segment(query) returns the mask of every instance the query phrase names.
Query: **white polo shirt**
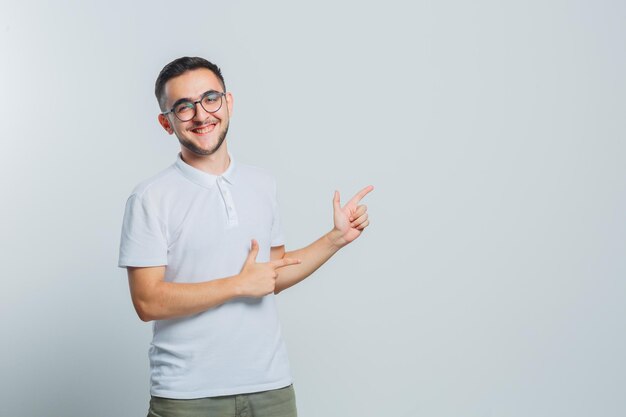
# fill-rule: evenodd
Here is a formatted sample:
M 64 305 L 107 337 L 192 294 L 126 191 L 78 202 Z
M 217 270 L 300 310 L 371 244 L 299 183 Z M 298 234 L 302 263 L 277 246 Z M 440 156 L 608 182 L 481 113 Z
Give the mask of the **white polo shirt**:
M 190 283 L 208 281 L 238 274 L 249 252 L 251 239 L 259 241 L 258 263 L 270 261 L 270 247 L 284 245 L 284 240 L 277 207 L 275 179 L 265 170 L 251 166 L 236 164 L 232 157 L 228 170 L 219 176 L 214 176 L 187 165 L 179 154 L 176 162 L 168 168 L 137 186 L 127 201 L 122 230 L 119 260 L 119 267 L 135 266 L 140 267 L 165 265 L 165 281 Z M 199 314 L 179 319 L 154 321 L 153 338 L 149 351 L 151 370 L 151 394 L 159 397 L 187 399 L 256 392 L 284 387 L 292 383 L 287 356 L 277 315 L 274 293 L 261 298 L 238 298 Z

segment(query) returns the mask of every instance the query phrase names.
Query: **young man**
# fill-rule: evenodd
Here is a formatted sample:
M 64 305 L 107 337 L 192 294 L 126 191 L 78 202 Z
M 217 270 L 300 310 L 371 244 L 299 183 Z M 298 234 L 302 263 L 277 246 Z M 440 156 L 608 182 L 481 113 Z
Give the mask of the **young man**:
M 151 371 L 151 396 L 149 416 L 228 416 L 280 417 L 296 415 L 295 399 L 286 351 L 277 317 L 274 295 L 306 278 L 341 248 L 356 239 L 369 224 L 366 206 L 358 203 L 373 187 L 364 188 L 342 207 L 338 191 L 333 197 L 334 228 L 304 249 L 286 252 L 276 199 L 276 186 L 273 177 L 265 170 L 237 163 L 228 152 L 226 138 L 233 107 L 233 95 L 227 91 L 219 67 L 201 58 L 182 57 L 166 65 L 157 78 L 155 92 L 161 111 L 157 119 L 168 134 L 176 134 L 182 149 L 173 165 L 137 186 L 127 201 L 121 237 L 119 266 L 127 268 L 132 301 L 139 316 L 143 321 L 153 321 L 153 340 L 149 352 Z

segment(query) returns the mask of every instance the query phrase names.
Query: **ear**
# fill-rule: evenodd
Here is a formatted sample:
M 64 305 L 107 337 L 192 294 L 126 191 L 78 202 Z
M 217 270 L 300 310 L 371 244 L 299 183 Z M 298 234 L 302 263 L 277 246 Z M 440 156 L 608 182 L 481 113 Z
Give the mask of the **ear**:
M 229 92 L 227 92 L 225 97 L 228 111 L 229 117 L 232 116 L 233 104 L 233 97 L 231 93 Z
M 172 127 L 171 126 L 169 119 L 164 115 L 159 113 L 158 117 L 158 121 L 161 126 L 171 135 L 174 131 Z

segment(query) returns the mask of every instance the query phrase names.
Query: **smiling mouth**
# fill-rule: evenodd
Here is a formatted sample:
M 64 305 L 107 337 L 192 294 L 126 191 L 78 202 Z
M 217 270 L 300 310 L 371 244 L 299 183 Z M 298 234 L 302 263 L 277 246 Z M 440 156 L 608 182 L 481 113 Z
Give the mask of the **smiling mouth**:
M 197 134 L 205 134 L 210 132 L 213 131 L 217 123 L 215 122 L 216 123 L 211 123 L 191 129 L 191 131 Z

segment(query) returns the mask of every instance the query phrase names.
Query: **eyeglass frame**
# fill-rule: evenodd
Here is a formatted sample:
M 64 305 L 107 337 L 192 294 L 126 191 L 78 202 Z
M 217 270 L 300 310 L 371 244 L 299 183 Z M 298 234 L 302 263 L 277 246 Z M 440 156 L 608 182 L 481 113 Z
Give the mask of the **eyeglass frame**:
M 213 90 L 209 90 L 202 94 L 201 98 L 199 100 L 193 101 L 186 98 L 182 98 L 176 101 L 173 105 L 170 110 L 160 113 L 164 116 L 171 113 L 181 122 L 186 122 L 191 120 L 196 117 L 197 113 L 197 104 L 200 104 L 203 110 L 209 113 L 214 113 L 220 110 L 224 103 L 224 98 L 227 93 Z M 193 104 L 194 113 L 192 117 L 187 120 L 181 120 L 174 110 L 181 103 L 186 102 Z M 220 106 L 216 110 L 212 111 L 208 111 L 202 104 L 202 100 L 208 95 L 213 93 L 219 94 L 220 100 Z

